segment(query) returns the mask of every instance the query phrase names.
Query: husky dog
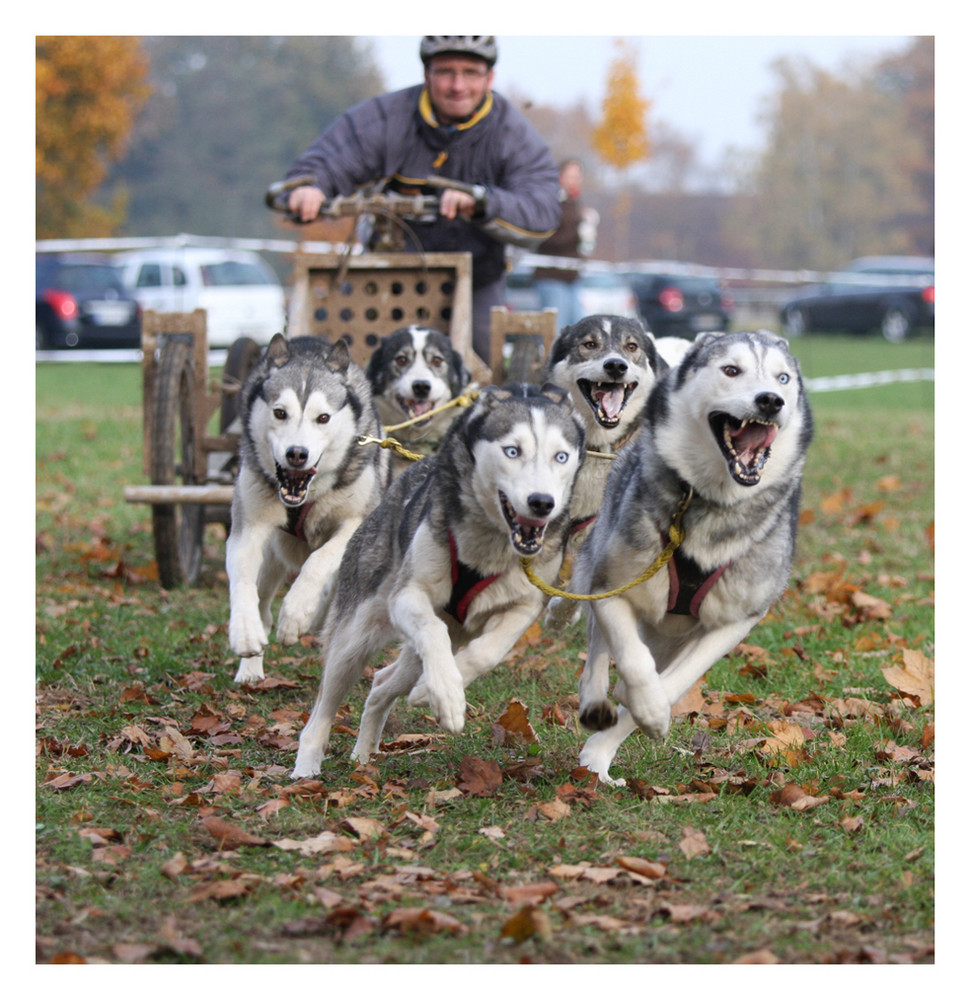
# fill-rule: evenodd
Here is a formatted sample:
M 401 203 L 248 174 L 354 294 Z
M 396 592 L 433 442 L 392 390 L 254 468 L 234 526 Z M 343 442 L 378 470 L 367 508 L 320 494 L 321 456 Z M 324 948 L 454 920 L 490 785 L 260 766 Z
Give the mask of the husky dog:
M 589 458 L 578 478 L 571 507 L 572 529 L 570 552 L 575 556 L 600 508 L 613 454 L 632 442 L 641 429 L 643 411 L 658 375 L 668 367 L 657 352 L 653 338 L 636 319 L 607 315 L 592 315 L 562 329 L 554 341 L 544 375 L 547 380 L 569 391 L 585 422 L 587 447 L 597 454 Z M 546 623 L 555 629 L 578 618 L 581 610 L 574 602 L 553 598 Z
M 364 521 L 345 551 L 322 632 L 323 676 L 316 702 L 301 735 L 294 777 L 316 775 L 328 743 L 333 720 L 349 689 L 362 675 L 370 657 L 396 639 L 402 644 L 397 660 L 377 673 L 366 704 L 352 758 L 366 761 L 377 749 L 386 718 L 396 697 L 412 692 L 412 703 L 427 701 L 446 731 L 461 732 L 465 719 L 465 685 L 496 666 L 540 613 L 546 598 L 527 578 L 519 558 L 531 557 L 533 570 L 547 582 L 555 578 L 563 556 L 573 483 L 584 458 L 584 429 L 566 393 L 554 386 L 516 385 L 482 390 L 473 406 L 459 414 L 437 454 L 413 464 L 393 482 L 380 506 Z
M 389 479 L 387 451 L 358 445 L 360 435 L 380 433 L 380 423 L 364 371 L 352 361 L 343 340 L 333 345 L 318 336 L 287 339 L 277 333 L 240 390 L 239 407 L 242 426 L 240 470 L 234 488 L 226 560 L 230 594 L 229 642 L 233 651 L 242 658 L 235 680 L 240 683 L 263 678 L 263 655 L 271 623 L 270 603 L 289 571 L 298 573 L 282 604 L 277 625 L 277 640 L 287 644 L 319 625 L 328 582 L 338 566 L 346 544 L 365 515 L 378 504 Z
M 471 375 L 461 356 L 444 333 L 428 327 L 412 325 L 397 330 L 382 339 L 369 360 L 366 371 L 382 423 L 386 427 L 392 427 L 430 412 L 462 393 L 470 385 Z M 434 453 L 457 414 L 458 408 L 452 407 L 391 434 L 410 450 L 423 454 Z M 392 458 L 392 470 L 395 475 L 407 468 L 407 459 Z
M 579 761 L 610 784 L 609 767 L 622 741 L 638 727 L 656 739 L 667 734 L 671 706 L 716 662 L 748 634 L 786 587 L 793 555 L 803 466 L 813 427 L 798 365 L 784 340 L 766 331 L 699 335 L 679 366 L 666 372 L 649 399 L 642 436 L 613 463 L 601 511 L 577 561 L 573 582 L 578 593 L 604 593 L 628 584 L 662 552 L 678 506 L 686 503 L 682 523 L 685 538 L 666 568 L 621 594 L 589 602 L 587 659 L 580 685 L 580 720 L 588 728 L 599 730 L 586 741 Z M 618 712 L 607 699 L 609 659 L 612 655 L 620 678 L 614 693 L 623 706 Z
M 692 344 L 691 340 L 678 336 L 671 336 L 655 338 L 655 344 L 659 355 L 669 367 L 675 367 L 682 361 Z

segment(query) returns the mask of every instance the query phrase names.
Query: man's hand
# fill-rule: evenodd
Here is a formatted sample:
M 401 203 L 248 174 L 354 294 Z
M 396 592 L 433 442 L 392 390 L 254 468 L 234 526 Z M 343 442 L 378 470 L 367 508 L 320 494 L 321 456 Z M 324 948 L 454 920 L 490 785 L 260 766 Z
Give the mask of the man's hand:
M 317 218 L 321 207 L 324 201 L 324 194 L 319 188 L 312 186 L 301 186 L 291 191 L 288 200 L 288 207 L 291 214 L 302 222 L 310 222 Z
M 477 201 L 472 195 L 452 189 L 445 189 L 440 197 L 440 206 L 439 211 L 442 216 L 449 219 L 453 219 L 460 215 L 471 218 L 477 209 Z

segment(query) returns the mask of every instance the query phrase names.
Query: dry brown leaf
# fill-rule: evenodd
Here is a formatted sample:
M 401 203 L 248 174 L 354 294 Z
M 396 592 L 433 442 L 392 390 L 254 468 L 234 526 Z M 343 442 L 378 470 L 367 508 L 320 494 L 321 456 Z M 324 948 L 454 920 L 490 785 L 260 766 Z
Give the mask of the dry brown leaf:
M 537 937 L 548 941 L 552 936 L 552 929 L 548 915 L 542 910 L 534 906 L 526 906 L 503 924 L 501 930 L 501 937 L 508 937 L 517 942 L 521 942 L 533 937 Z
M 383 921 L 383 929 L 420 936 L 425 936 L 444 932 L 458 936 L 468 933 L 468 927 L 455 918 L 436 910 L 419 907 L 400 908 L 391 912 Z
M 519 741 L 531 744 L 536 741 L 536 735 L 528 719 L 528 708 L 523 702 L 513 698 L 496 723 L 505 733 L 504 743 Z
M 467 756 L 460 762 L 460 770 L 457 783 L 457 787 L 468 794 L 484 797 L 489 797 L 495 795 L 502 781 L 502 771 L 497 763 L 472 756 Z
M 705 836 L 703 832 L 696 830 L 691 827 L 684 827 L 682 831 L 683 836 L 679 843 L 679 847 L 686 858 L 690 859 L 697 856 L 702 856 L 709 853 L 710 849 Z
M 350 817 L 344 820 L 343 825 L 348 828 L 362 840 L 377 840 L 385 835 L 387 831 L 385 825 L 379 820 L 369 817 Z
M 357 848 L 358 842 L 349 837 L 337 835 L 331 831 L 326 830 L 315 836 L 302 840 L 284 839 L 273 841 L 273 846 L 283 850 L 295 850 L 304 855 L 331 852 L 348 852 Z
M 545 881 L 518 886 L 502 887 L 499 891 L 501 896 L 509 902 L 524 905 L 536 905 L 556 894 L 559 890 L 558 883 L 550 881 Z
M 651 881 L 662 878 L 666 873 L 666 866 L 662 863 L 632 856 L 618 856 L 615 860 L 618 866 L 629 872 Z
M 703 693 L 702 686 L 703 678 L 700 678 L 671 708 L 671 717 L 678 717 L 690 714 L 702 714 L 707 706 Z
M 933 703 L 935 679 L 935 661 L 916 650 L 906 649 L 902 651 L 903 666 L 896 665 L 881 669 L 886 681 L 902 693 L 918 700 L 921 706 L 927 706 Z
M 233 850 L 242 846 L 268 846 L 271 842 L 261 837 L 250 833 L 240 827 L 217 816 L 207 816 L 202 818 L 202 823 L 207 831 L 218 843 L 220 849 L 227 850 Z
M 829 801 L 830 797 L 826 795 L 817 797 L 810 794 L 798 784 L 788 783 L 781 789 L 770 795 L 770 800 L 785 807 L 798 811 L 806 811 Z
M 555 822 L 571 814 L 571 806 L 557 797 L 548 802 L 540 804 L 536 809 L 552 822 Z

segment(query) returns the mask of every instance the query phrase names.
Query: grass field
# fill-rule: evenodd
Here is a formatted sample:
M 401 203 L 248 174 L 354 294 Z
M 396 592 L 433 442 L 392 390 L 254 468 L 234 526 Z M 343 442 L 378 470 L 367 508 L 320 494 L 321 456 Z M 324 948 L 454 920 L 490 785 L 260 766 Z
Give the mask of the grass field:
M 266 681 L 258 687 L 233 686 L 222 527 L 209 526 L 202 577 L 191 590 L 165 592 L 156 581 L 149 509 L 123 503 L 122 486 L 142 482 L 140 370 L 134 365 L 39 364 L 36 385 L 37 962 L 42 963 L 659 963 L 931 963 L 934 959 L 934 384 L 915 382 L 813 396 L 817 432 L 807 469 L 799 550 L 791 588 L 745 644 L 710 670 L 664 743 L 631 737 L 614 766 L 631 781 L 623 790 L 596 786 L 577 766 L 576 680 L 584 648 L 580 629 L 555 637 L 535 627 L 504 665 L 469 689 L 470 718 L 462 736 L 446 738 L 420 709 L 396 707 L 386 731 L 387 752 L 368 767 L 351 768 L 347 760 L 366 687 L 354 690 L 319 781 L 290 782 L 297 737 L 320 675 L 313 645 L 268 648 Z M 933 365 L 932 339 L 891 346 L 876 338 L 832 338 L 795 341 L 807 377 Z

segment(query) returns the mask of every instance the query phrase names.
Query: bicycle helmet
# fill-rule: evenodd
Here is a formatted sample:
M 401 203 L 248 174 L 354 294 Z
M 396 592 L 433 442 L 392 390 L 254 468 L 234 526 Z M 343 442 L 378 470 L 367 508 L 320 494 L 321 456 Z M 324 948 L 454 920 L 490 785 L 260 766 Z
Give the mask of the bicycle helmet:
M 437 55 L 452 54 L 467 55 L 483 59 L 491 69 L 498 57 L 495 36 L 449 36 L 423 36 L 420 46 L 420 57 L 426 67 L 431 58 Z

